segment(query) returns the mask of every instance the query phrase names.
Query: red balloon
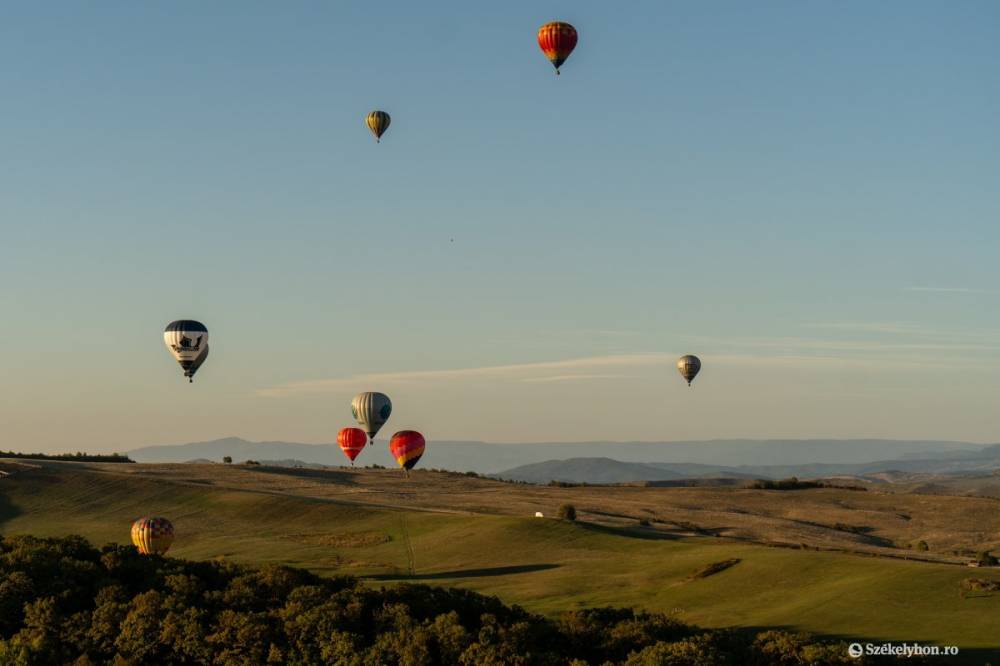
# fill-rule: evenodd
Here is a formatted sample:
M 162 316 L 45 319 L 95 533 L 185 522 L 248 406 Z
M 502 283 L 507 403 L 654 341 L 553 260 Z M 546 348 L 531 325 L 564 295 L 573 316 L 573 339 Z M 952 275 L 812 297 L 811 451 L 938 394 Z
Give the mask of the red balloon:
M 569 23 L 556 21 L 545 24 L 538 31 L 538 43 L 540 48 L 556 69 L 558 75 L 560 67 L 565 61 L 576 46 L 578 37 L 576 29 Z
M 342 450 L 352 464 L 356 458 L 364 448 L 367 442 L 368 437 L 364 431 L 358 428 L 348 427 L 340 430 L 337 437 L 337 441 Z
M 406 470 L 412 469 L 416 464 L 424 452 L 425 448 L 425 439 L 419 432 L 408 430 L 404 430 L 394 434 L 390 440 L 389 445 L 389 450 L 400 466 Z

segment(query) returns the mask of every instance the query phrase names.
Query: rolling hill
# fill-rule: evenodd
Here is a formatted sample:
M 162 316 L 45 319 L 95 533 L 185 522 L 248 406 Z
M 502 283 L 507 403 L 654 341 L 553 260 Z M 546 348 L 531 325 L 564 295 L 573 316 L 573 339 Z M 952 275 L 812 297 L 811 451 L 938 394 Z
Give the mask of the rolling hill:
M 416 472 L 408 478 L 393 470 L 318 470 L 228 465 L 159 465 L 46 463 L 27 466 L 0 464 L 9 475 L 0 479 L 0 529 L 5 534 L 59 535 L 77 532 L 98 543 L 127 540 L 129 523 L 141 513 L 163 514 L 173 519 L 178 536 L 173 552 L 187 558 L 289 563 L 327 574 L 351 573 L 379 585 L 410 579 L 473 589 L 543 613 L 594 605 L 630 605 L 668 611 L 703 626 L 780 626 L 854 638 L 933 641 L 989 652 L 1000 646 L 994 627 L 1000 596 L 961 597 L 958 584 L 971 573 L 952 551 L 1000 546 L 1000 512 L 996 500 L 824 490 L 790 492 L 692 488 L 542 488 L 446 473 Z M 582 519 L 576 523 L 530 517 L 538 510 L 550 516 L 561 503 L 574 503 Z M 708 578 L 692 578 L 692 572 L 731 558 L 740 563 Z M 915 538 L 932 544 L 929 554 L 905 548 Z M 1000 574 L 978 569 L 975 575 L 1000 578 Z
M 951 459 L 947 458 L 892 460 L 855 464 L 753 465 L 737 466 L 707 465 L 688 463 L 629 463 L 607 458 L 572 458 L 564 460 L 553 460 L 521 466 L 498 473 L 497 478 L 535 483 L 558 481 L 578 483 L 624 483 L 640 481 L 657 481 L 680 478 L 695 479 L 721 478 L 740 479 L 776 479 L 794 477 L 805 479 L 836 477 L 853 477 L 861 479 L 874 479 L 887 472 L 905 475 L 969 475 L 987 473 L 1000 469 L 1000 456 L 992 457 L 979 456 L 974 458 Z
M 630 463 L 602 457 L 600 458 L 576 458 L 548 461 L 523 466 L 497 474 L 497 478 L 537 483 L 546 483 L 550 481 L 584 482 L 599 484 L 609 484 L 643 480 L 668 480 L 684 478 L 687 476 L 655 464 Z

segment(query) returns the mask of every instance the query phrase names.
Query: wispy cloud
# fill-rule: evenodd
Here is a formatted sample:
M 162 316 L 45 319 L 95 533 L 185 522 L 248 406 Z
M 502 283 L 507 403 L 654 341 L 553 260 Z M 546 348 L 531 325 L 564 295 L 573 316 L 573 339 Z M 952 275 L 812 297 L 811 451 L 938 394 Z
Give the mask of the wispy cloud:
M 606 337 L 610 338 L 635 337 L 640 335 L 639 331 L 630 330 L 608 329 L 581 329 L 570 331 L 553 331 L 552 335 L 565 335 L 570 334 L 577 335 L 601 337 Z
M 877 370 L 951 370 L 976 371 L 992 364 L 1000 355 L 999 332 L 988 330 L 949 331 L 930 328 L 923 325 L 903 322 L 817 322 L 802 324 L 802 328 L 826 331 L 826 335 L 809 336 L 713 337 L 691 338 L 693 349 L 712 349 L 714 364 L 753 365 L 763 363 L 776 366 L 811 367 L 818 370 L 835 367 Z M 994 359 L 987 364 L 984 359 Z
M 893 343 L 900 346 L 913 345 L 940 345 L 940 349 L 993 349 L 995 341 L 1000 337 L 1000 330 L 992 329 L 942 329 L 909 322 L 815 322 L 802 325 L 806 328 L 822 329 L 849 334 L 857 334 L 858 339 L 866 335 L 865 342 L 871 340 L 871 335 L 883 335 L 897 338 Z M 978 344 L 969 346 L 969 342 Z
M 802 325 L 807 328 L 834 330 L 846 332 L 865 333 L 879 333 L 905 335 L 936 335 L 942 333 L 916 324 L 899 322 L 815 322 Z
M 258 390 L 259 396 L 278 397 L 294 394 L 332 392 L 355 389 L 360 385 L 378 384 L 383 385 L 414 383 L 447 382 L 478 379 L 497 379 L 515 381 L 563 381 L 610 378 L 616 376 L 588 373 L 584 371 L 603 368 L 626 367 L 641 367 L 655 365 L 673 365 L 676 361 L 676 355 L 663 353 L 639 353 L 578 358 L 565 360 L 467 368 L 359 374 L 350 377 L 293 382 Z
M 519 380 L 526 383 L 537 383 L 560 382 L 597 380 L 610 379 L 620 379 L 626 376 L 619 374 L 567 374 L 565 375 L 559 375 L 540 377 L 532 377 Z
M 712 364 L 718 367 L 735 366 L 762 368 L 787 368 L 819 370 L 836 369 L 898 370 L 933 369 L 944 370 L 959 367 L 976 367 L 972 360 L 967 361 L 945 360 L 931 356 L 895 357 L 848 355 L 833 353 L 807 353 L 790 351 L 785 353 L 763 354 L 718 354 L 711 357 Z
M 564 360 L 466 368 L 370 373 L 337 378 L 297 381 L 260 389 L 256 393 L 264 398 L 353 391 L 372 385 L 387 387 L 420 384 L 458 384 L 484 380 L 536 384 L 631 379 L 640 379 L 648 369 L 655 368 L 655 374 L 671 370 L 680 354 L 656 352 L 585 357 Z M 856 347 L 807 340 L 796 343 L 786 340 L 758 340 L 744 346 L 746 352 L 736 351 L 741 345 L 728 341 L 729 350 L 721 349 L 722 345 L 713 345 L 718 351 L 702 355 L 703 362 L 715 369 L 728 367 L 805 369 L 840 372 L 846 369 L 885 370 L 954 370 L 959 367 L 973 369 L 982 365 L 974 355 L 966 357 L 921 352 L 934 350 L 900 346 L 898 350 L 912 352 L 887 354 L 885 346 Z
M 941 287 L 919 286 L 917 287 L 907 287 L 903 289 L 906 291 L 936 293 L 957 293 L 980 294 L 994 294 L 999 292 L 993 290 L 989 290 L 977 288 L 955 287 Z
M 599 341 L 605 344 L 620 343 L 633 340 L 644 333 L 636 330 L 614 329 L 575 328 L 573 329 L 544 329 L 533 331 L 528 335 L 490 338 L 486 341 L 494 344 L 517 344 L 534 343 L 549 345 L 553 339 L 570 340 L 575 342 L 588 341 Z
M 776 337 L 772 338 L 760 338 L 720 340 L 720 345 L 736 348 L 778 350 L 783 350 L 789 353 L 817 352 L 840 353 L 854 353 L 871 352 L 880 353 L 903 352 L 979 352 L 1000 351 L 1000 345 L 992 344 L 980 344 L 963 341 L 954 343 L 940 340 L 905 342 L 861 340 L 834 340 L 814 338 Z

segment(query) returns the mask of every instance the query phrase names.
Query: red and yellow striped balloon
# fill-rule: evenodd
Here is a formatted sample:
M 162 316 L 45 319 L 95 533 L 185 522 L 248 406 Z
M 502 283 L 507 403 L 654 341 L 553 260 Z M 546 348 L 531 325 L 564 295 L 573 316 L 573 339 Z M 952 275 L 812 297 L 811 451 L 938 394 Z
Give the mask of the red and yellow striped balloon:
M 569 23 L 556 21 L 545 24 L 539 29 L 537 38 L 540 48 L 556 69 L 556 73 L 559 74 L 559 68 L 566 60 L 576 46 L 578 37 L 576 29 Z
M 337 437 L 337 441 L 340 447 L 352 464 L 361 451 L 365 448 L 368 438 L 367 434 L 359 428 L 348 427 L 340 430 Z
M 412 469 L 421 457 L 425 449 L 425 439 L 419 432 L 406 430 L 394 434 L 390 440 L 389 445 L 389 449 L 391 453 L 401 467 L 406 470 Z
M 134 522 L 131 529 L 131 538 L 133 543 L 143 555 L 162 554 L 168 550 L 174 539 L 174 528 L 168 519 L 161 517 L 143 517 Z

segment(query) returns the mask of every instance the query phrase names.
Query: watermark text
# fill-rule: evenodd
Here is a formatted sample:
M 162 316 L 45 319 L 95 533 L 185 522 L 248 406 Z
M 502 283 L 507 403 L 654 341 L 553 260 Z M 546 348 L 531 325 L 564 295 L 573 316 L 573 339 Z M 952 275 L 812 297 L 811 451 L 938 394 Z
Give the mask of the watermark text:
M 857 658 L 864 656 L 877 656 L 912 657 L 925 656 L 929 657 L 942 656 L 954 656 L 959 654 L 959 648 L 955 646 L 947 646 L 913 643 L 861 643 L 855 642 L 848 645 L 848 653 L 850 657 Z

